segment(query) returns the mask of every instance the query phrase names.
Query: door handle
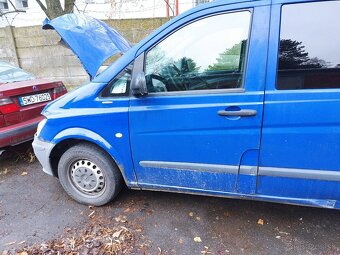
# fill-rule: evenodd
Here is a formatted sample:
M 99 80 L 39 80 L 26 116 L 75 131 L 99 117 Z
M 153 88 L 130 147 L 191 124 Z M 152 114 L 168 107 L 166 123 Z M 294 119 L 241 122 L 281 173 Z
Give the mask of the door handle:
M 219 112 L 218 110 L 218 115 L 222 116 L 239 117 L 250 117 L 258 115 L 256 110 L 244 110 L 232 111 L 220 110 Z

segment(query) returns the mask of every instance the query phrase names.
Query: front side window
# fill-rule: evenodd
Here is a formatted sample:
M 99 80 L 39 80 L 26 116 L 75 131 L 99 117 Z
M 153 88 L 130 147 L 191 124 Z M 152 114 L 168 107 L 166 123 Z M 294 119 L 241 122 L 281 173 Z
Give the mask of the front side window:
M 326 1 L 320 2 L 283 5 L 282 10 L 278 70 L 277 83 L 277 89 L 305 89 L 340 88 L 340 35 L 339 31 L 340 17 L 340 1 Z
M 130 64 L 113 79 L 105 88 L 101 93 L 101 97 L 108 97 L 123 96 L 127 95 L 131 80 L 131 76 L 133 64 Z
M 169 36 L 154 47 L 146 54 L 145 67 L 146 80 L 149 93 L 156 92 L 186 91 L 220 89 L 226 89 L 239 88 L 243 86 L 243 81 L 251 15 L 249 11 L 229 13 L 209 17 L 196 21 L 178 30 Z

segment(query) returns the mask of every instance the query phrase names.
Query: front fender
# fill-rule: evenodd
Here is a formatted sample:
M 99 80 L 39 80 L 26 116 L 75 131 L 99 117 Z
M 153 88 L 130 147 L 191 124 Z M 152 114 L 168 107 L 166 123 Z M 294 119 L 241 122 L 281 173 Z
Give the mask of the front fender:
M 70 139 L 74 139 L 81 140 L 93 143 L 105 150 L 113 159 L 116 163 L 120 170 L 126 183 L 130 187 L 137 187 L 137 183 L 131 158 L 129 157 L 124 157 L 115 146 L 111 144 L 100 135 L 90 130 L 82 128 L 70 128 L 64 130 L 60 132 L 55 136 L 51 142 L 56 145 L 66 140 Z M 127 153 L 130 155 L 132 153 Z

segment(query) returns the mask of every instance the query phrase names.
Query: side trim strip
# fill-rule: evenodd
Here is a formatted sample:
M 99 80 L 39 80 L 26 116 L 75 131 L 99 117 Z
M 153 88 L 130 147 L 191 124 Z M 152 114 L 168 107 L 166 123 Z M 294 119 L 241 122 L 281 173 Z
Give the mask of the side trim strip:
M 262 176 L 284 177 L 289 178 L 293 178 L 310 179 L 315 180 L 336 181 L 340 181 L 340 172 L 338 171 L 332 171 L 316 170 L 304 169 L 286 168 L 264 167 L 260 167 L 259 170 L 259 175 Z
M 207 164 L 180 162 L 151 161 L 140 161 L 140 166 L 147 168 L 159 168 L 163 169 L 184 170 L 201 172 L 222 173 L 234 174 L 237 175 L 239 170 L 240 174 L 248 175 L 252 175 L 256 176 L 257 166 L 239 166 L 231 165 Z M 309 179 L 313 180 L 336 181 L 340 181 L 340 171 L 330 171 L 318 170 L 304 169 L 288 168 L 266 167 L 260 167 L 258 172 L 259 176 L 263 176 L 280 177 L 288 178 Z
M 227 165 L 209 164 L 191 163 L 175 162 L 153 161 L 140 161 L 140 166 L 148 168 L 161 168 L 165 169 L 184 170 L 188 170 L 202 172 L 210 172 L 221 173 L 238 174 L 238 170 L 239 166 Z

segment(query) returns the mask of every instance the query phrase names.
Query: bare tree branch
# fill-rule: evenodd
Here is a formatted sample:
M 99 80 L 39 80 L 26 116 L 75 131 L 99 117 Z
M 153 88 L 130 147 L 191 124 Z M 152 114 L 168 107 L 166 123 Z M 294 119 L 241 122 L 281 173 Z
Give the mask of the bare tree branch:
M 14 4 L 13 4 L 11 0 L 8 0 L 14 9 L 15 11 L 16 9 L 16 8 Z
M 24 13 L 27 11 L 23 10 L 11 10 L 13 11 L 2 12 L 0 13 L 0 17 L 6 15 L 6 14 L 17 13 Z
M 36 0 L 36 1 L 39 5 L 40 7 L 45 13 L 46 15 L 47 9 L 44 5 L 40 0 Z

